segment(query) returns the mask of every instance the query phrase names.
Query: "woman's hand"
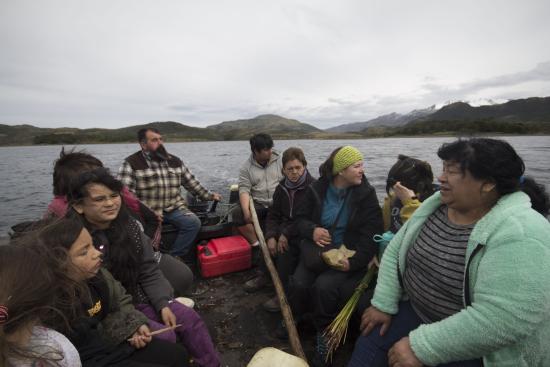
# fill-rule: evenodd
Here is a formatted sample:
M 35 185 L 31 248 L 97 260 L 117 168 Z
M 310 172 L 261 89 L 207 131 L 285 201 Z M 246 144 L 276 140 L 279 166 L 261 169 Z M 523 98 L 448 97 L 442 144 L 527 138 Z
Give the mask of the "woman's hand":
M 287 251 L 288 249 L 288 241 L 287 237 L 283 234 L 281 234 L 277 242 L 277 252 L 279 253 L 283 253 Z
M 140 326 L 130 339 L 129 342 L 134 348 L 139 349 L 144 347 L 150 342 L 152 338 L 150 334 L 150 331 L 147 325 L 143 324 L 145 325 Z
M 399 182 L 397 182 L 392 188 L 397 197 L 398 197 L 403 204 L 406 200 L 410 200 L 417 195 L 413 191 L 408 188 L 404 186 Z
M 388 353 L 388 361 L 390 367 L 421 367 L 423 366 L 422 362 L 418 359 L 412 350 L 410 344 L 409 337 L 404 337 L 392 346 Z
M 174 327 L 176 324 L 176 318 L 172 311 L 171 311 L 169 307 L 164 307 L 161 311 L 161 318 L 166 326 Z
M 314 243 L 321 247 L 323 247 L 327 245 L 330 245 L 331 241 L 331 237 L 329 232 L 327 229 L 320 227 L 316 227 L 313 232 L 313 239 Z
M 267 245 L 269 252 L 271 256 L 275 256 L 277 253 L 277 240 L 276 242 L 275 238 L 272 237 L 267 240 Z
M 380 336 L 383 336 L 389 327 L 391 323 L 392 316 L 383 312 L 379 310 L 373 306 L 371 306 L 365 310 L 362 316 L 361 321 L 360 328 L 362 335 L 367 335 L 376 327 L 381 324 Z

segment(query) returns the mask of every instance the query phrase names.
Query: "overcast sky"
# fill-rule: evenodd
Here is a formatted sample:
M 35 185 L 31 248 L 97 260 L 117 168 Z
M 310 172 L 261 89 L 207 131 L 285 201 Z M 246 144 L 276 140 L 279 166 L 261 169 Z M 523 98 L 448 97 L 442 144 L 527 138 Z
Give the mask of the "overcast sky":
M 392 112 L 404 113 L 448 101 L 491 99 L 498 101 L 510 99 L 550 95 L 550 1 L 466 0 L 335 1 L 313 0 L 233 0 L 221 1 L 149 0 L 0 0 L 0 123 L 12 125 L 26 123 L 42 127 L 120 127 L 156 121 L 175 121 L 198 127 L 270 113 L 296 119 L 322 128 L 369 119 Z

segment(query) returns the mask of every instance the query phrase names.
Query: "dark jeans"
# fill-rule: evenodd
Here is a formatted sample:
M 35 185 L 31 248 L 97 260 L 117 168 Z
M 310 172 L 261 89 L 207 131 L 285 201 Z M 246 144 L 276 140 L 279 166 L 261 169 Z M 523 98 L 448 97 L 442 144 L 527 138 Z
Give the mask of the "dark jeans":
M 288 295 L 289 289 L 289 278 L 294 272 L 298 264 L 299 260 L 300 251 L 297 243 L 289 241 L 289 247 L 287 251 L 283 253 L 278 254 L 275 258 L 275 263 L 278 274 L 286 294 Z
M 191 250 L 195 239 L 201 227 L 201 221 L 194 213 L 187 209 L 177 209 L 170 212 L 163 212 L 163 222 L 171 224 L 178 228 L 178 234 L 170 250 L 170 254 L 174 256 L 184 256 Z
M 390 348 L 402 338 L 408 336 L 410 331 L 414 330 L 423 323 L 413 309 L 409 302 L 399 302 L 399 310 L 397 314 L 392 317 L 392 321 L 384 336 L 380 336 L 380 325 L 372 330 L 369 335 L 365 336 L 361 335 L 357 340 L 355 346 L 352 356 L 347 367 L 384 367 L 388 366 L 388 360 L 387 355 Z M 461 361 L 442 364 L 438 367 L 481 367 L 482 363 L 480 359 L 476 360 Z

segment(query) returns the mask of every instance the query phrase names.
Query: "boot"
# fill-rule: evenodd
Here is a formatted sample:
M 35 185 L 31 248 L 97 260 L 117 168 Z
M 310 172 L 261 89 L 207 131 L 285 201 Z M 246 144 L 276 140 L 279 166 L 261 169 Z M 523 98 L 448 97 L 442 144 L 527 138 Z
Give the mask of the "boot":
M 328 352 L 327 339 L 318 331 L 316 335 L 316 340 L 315 353 L 311 361 L 311 367 L 332 367 L 332 361 L 326 361 Z

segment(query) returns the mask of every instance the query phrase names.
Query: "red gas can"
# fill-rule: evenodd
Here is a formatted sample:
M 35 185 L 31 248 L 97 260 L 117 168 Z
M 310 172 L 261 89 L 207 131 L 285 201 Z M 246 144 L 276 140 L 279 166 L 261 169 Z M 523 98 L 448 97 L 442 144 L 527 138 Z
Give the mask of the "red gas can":
M 201 275 L 206 278 L 247 269 L 251 267 L 251 247 L 248 242 L 244 237 L 239 235 L 212 239 L 205 245 L 198 245 L 198 261 L 201 271 Z

